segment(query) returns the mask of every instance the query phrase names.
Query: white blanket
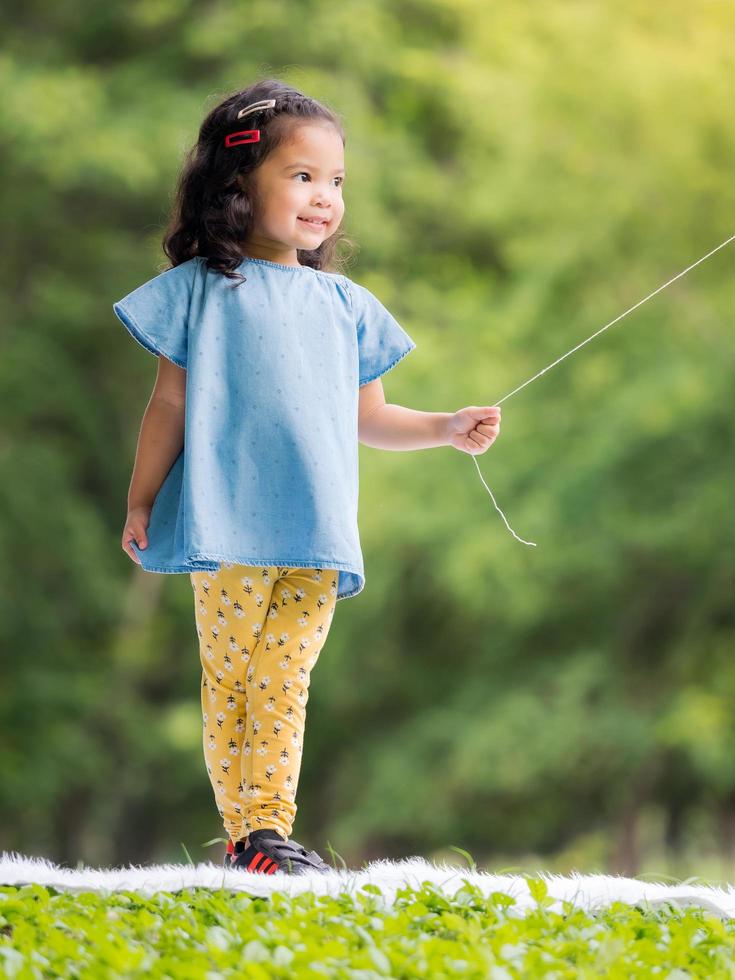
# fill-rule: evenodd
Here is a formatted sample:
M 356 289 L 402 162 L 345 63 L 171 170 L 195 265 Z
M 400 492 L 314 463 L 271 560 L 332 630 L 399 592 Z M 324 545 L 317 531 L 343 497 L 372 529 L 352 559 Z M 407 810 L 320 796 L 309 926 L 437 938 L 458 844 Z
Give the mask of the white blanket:
M 134 866 L 101 869 L 85 868 L 72 869 L 57 865 L 46 859 L 3 852 L 0 862 L 0 885 L 39 884 L 73 892 L 89 891 L 110 892 L 125 890 L 148 896 L 159 891 L 172 892 L 189 888 L 227 889 L 264 897 L 276 890 L 295 895 L 307 890 L 319 895 L 357 892 L 367 883 L 379 887 L 385 907 L 392 904 L 398 888 L 409 886 L 419 888 L 426 880 L 446 894 L 453 895 L 466 881 L 479 888 L 485 897 L 498 890 L 517 899 L 513 908 L 520 913 L 536 906 L 523 875 L 498 875 L 454 866 L 433 864 L 418 856 L 397 861 L 376 860 L 360 870 L 335 870 L 327 874 L 290 875 L 280 872 L 270 875 L 227 869 L 213 863 Z M 530 876 L 542 878 L 554 903 L 548 907 L 562 913 L 564 900 L 587 910 L 605 907 L 615 900 L 652 909 L 668 902 L 680 907 L 696 906 L 725 919 L 735 917 L 735 888 L 728 884 L 726 890 L 721 887 L 647 882 L 618 876 L 573 874 L 569 876 L 543 873 Z

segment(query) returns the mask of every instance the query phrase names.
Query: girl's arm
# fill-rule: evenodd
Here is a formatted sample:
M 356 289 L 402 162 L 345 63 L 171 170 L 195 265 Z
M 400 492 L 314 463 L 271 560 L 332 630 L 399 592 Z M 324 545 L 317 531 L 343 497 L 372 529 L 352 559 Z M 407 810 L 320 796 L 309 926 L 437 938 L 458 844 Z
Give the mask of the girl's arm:
M 128 495 L 128 512 L 140 506 L 150 508 L 165 478 L 184 446 L 186 371 L 161 356 L 156 382 L 141 424 L 134 467 Z
M 501 412 L 499 406 L 469 407 L 454 412 L 424 412 L 393 404 L 386 404 L 380 378 L 359 387 L 358 438 L 362 444 L 376 448 L 401 451 L 429 448 L 449 445 L 472 455 L 482 454 L 492 445 L 499 433 Z
M 382 380 L 378 378 L 360 387 L 359 392 L 358 425 L 358 439 L 362 444 L 375 448 L 397 450 L 409 450 L 442 446 L 448 443 L 447 423 L 452 413 L 436 413 L 419 411 L 392 404 L 386 404 Z

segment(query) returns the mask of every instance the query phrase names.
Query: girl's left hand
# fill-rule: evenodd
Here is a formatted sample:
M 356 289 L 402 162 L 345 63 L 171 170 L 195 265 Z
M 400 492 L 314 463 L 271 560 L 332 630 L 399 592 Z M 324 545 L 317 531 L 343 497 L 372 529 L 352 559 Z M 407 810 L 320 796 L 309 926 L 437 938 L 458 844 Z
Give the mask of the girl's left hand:
M 501 410 L 500 406 L 486 407 L 471 406 L 459 410 L 447 419 L 447 444 L 471 455 L 479 455 L 487 451 L 499 435 L 501 419 Z

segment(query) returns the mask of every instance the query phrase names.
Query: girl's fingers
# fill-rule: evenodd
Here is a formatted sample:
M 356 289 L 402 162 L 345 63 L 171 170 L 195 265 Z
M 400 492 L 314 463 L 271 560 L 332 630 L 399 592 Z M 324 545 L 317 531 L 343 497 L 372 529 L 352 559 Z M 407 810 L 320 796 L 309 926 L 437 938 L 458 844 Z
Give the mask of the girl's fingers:
M 122 546 L 125 553 L 136 563 L 140 565 L 141 563 L 136 555 L 132 549 L 131 544 L 135 539 L 133 535 L 124 540 Z

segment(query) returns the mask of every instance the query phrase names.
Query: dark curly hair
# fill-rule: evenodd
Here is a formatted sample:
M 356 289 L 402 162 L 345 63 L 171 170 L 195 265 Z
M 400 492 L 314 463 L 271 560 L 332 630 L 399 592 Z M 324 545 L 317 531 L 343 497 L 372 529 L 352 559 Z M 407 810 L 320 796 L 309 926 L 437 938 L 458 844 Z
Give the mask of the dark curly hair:
M 255 200 L 250 176 L 278 146 L 288 141 L 296 127 L 313 120 L 326 121 L 333 125 L 345 144 L 345 135 L 339 116 L 325 105 L 277 79 L 267 78 L 229 95 L 208 113 L 201 125 L 196 144 L 188 151 L 176 187 L 172 212 L 163 237 L 163 250 L 174 267 L 196 256 L 204 257 L 208 268 L 242 284 L 247 277 L 235 271 L 244 258 L 243 246 L 252 232 Z M 297 249 L 297 259 L 303 265 L 325 271 L 342 272 L 355 245 L 340 228 L 314 250 Z M 252 126 L 261 129 L 260 141 L 231 147 L 224 146 L 224 135 L 242 128 L 249 119 L 238 121 L 237 112 L 251 103 L 275 98 L 276 106 L 254 113 Z M 347 255 L 337 254 L 338 247 L 347 246 Z

